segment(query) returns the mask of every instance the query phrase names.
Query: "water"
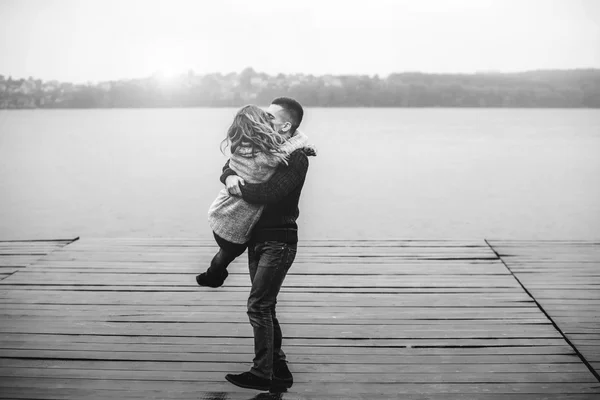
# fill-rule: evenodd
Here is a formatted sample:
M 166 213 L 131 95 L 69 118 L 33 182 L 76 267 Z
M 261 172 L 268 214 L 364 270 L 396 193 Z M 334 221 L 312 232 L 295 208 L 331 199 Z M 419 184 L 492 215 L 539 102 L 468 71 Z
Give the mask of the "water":
M 301 201 L 300 238 L 344 238 L 475 239 L 490 238 L 541 239 L 600 239 L 600 112 L 596 110 L 465 109 L 307 109 L 303 128 L 320 151 L 312 161 Z M 212 237 L 206 221 L 206 211 L 221 186 L 218 177 L 226 158 L 217 150 L 236 109 L 128 109 L 124 110 L 42 110 L 0 111 L 0 239 L 91 237 Z

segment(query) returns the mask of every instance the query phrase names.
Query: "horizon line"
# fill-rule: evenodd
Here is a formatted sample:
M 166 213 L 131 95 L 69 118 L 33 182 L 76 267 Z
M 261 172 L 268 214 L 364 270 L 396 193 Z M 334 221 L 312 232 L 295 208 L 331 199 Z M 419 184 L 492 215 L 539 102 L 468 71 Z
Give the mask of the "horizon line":
M 428 72 L 416 70 L 409 70 L 393 72 L 386 74 L 373 73 L 369 74 L 365 73 L 343 73 L 337 74 L 329 73 L 319 74 L 303 72 L 275 73 L 268 73 L 263 71 L 259 71 L 250 66 L 244 68 L 239 71 L 230 71 L 226 72 L 218 71 L 200 73 L 191 68 L 186 71 L 171 73 L 158 70 L 149 75 L 133 77 L 125 77 L 113 79 L 108 79 L 77 81 L 73 80 L 68 81 L 57 79 L 48 79 L 36 77 L 32 75 L 25 77 L 21 77 L 15 78 L 11 73 L 5 73 L 0 71 L 0 75 L 6 79 L 19 80 L 32 78 L 35 80 L 39 79 L 45 82 L 56 81 L 61 83 L 84 84 L 95 84 L 121 81 L 125 81 L 149 79 L 157 76 L 161 76 L 171 79 L 183 76 L 191 72 L 195 75 L 203 76 L 219 74 L 222 75 L 239 74 L 251 68 L 257 74 L 262 74 L 275 77 L 281 74 L 287 76 L 299 75 L 320 77 L 329 76 L 336 77 L 359 76 L 366 76 L 372 78 L 378 76 L 382 79 L 387 79 L 390 75 L 401 74 L 444 75 L 453 75 L 457 76 L 474 75 L 512 75 L 537 72 L 564 72 L 587 71 L 600 71 L 600 67 L 555 68 L 544 68 L 510 71 L 495 70 L 491 69 L 472 72 Z

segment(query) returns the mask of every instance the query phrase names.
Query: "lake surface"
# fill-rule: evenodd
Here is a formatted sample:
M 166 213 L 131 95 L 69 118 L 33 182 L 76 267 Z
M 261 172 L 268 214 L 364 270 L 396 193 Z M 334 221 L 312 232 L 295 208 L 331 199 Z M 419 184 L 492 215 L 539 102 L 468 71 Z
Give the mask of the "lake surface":
M 320 152 L 312 161 L 301 201 L 300 238 L 357 238 L 458 239 L 465 238 L 600 239 L 600 110 L 510 109 L 307 109 L 303 128 Z M 0 111 L 0 239 L 92 237 L 184 237 L 211 238 L 205 213 L 221 187 L 218 177 L 226 159 L 218 149 L 236 109 L 118 109 L 114 110 L 42 110 Z

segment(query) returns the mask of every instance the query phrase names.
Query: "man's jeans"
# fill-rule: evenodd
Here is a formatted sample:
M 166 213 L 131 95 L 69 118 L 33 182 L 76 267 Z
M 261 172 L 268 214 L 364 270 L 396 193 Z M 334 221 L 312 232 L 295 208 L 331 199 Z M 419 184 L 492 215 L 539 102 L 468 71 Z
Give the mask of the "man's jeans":
M 296 257 L 297 245 L 288 243 L 269 241 L 270 242 L 250 243 L 248 247 L 249 270 L 252 287 L 248 301 L 248 316 L 254 331 L 254 339 L 255 357 L 253 361 L 252 373 L 262 378 L 272 379 L 273 364 L 285 359 L 285 353 L 281 350 L 282 340 L 282 332 L 276 316 L 276 311 L 277 296 L 288 271 Z

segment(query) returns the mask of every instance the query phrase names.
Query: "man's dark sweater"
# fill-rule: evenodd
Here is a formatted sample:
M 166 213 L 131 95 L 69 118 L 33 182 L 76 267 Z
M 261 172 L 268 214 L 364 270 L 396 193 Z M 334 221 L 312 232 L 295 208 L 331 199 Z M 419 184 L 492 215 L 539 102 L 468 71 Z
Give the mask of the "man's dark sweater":
M 264 183 L 256 184 L 247 183 L 240 187 L 243 199 L 249 203 L 266 205 L 263 212 L 253 231 L 251 241 L 255 242 L 270 241 L 276 241 L 294 243 L 298 241 L 296 221 L 299 215 L 298 203 L 309 165 L 308 159 L 303 150 L 297 150 L 290 155 L 288 165 L 280 165 L 270 180 Z M 236 174 L 229 166 L 227 161 L 220 179 L 223 184 L 227 177 Z

